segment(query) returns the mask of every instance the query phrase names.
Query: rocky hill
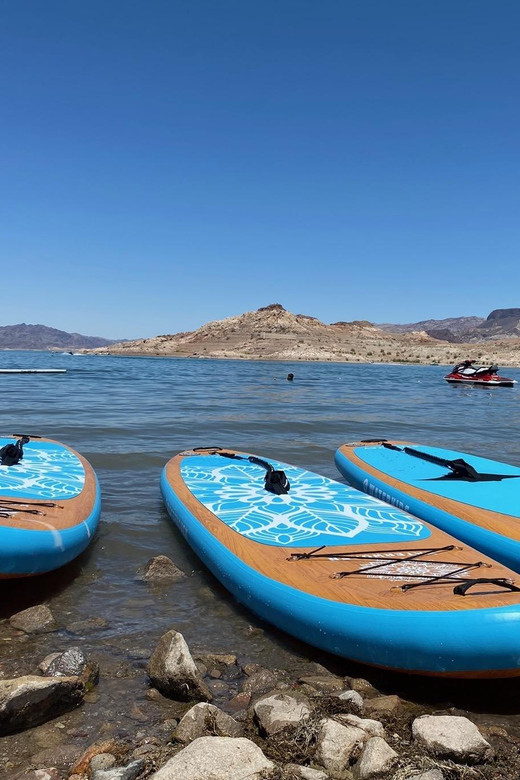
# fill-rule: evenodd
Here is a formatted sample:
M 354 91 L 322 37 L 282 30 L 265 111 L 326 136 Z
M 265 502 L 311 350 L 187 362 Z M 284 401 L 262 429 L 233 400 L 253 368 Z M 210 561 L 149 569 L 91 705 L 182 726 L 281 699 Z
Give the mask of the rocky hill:
M 342 321 L 327 325 L 313 316 L 291 313 L 280 304 L 272 304 L 254 311 L 208 323 L 197 330 L 121 343 L 94 350 L 98 354 L 171 356 L 285 360 L 317 360 L 363 362 L 386 362 L 451 363 L 468 356 L 484 362 L 500 362 L 503 366 L 520 364 L 520 340 L 517 352 L 501 350 L 498 344 L 493 344 L 493 350 L 473 349 L 470 354 L 466 349 L 433 338 L 425 332 L 395 333 L 386 332 L 367 321 Z
M 515 339 L 520 337 L 520 308 L 512 308 L 510 309 L 498 309 L 493 311 L 488 315 L 487 319 L 474 328 L 461 334 L 461 336 L 465 336 L 468 341 Z
M 16 325 L 0 326 L 0 349 L 27 350 L 45 350 L 60 349 L 67 350 L 71 349 L 94 348 L 116 343 L 114 341 L 94 336 L 86 336 L 76 333 L 70 333 L 38 324 L 33 325 L 22 323 Z
M 433 333 L 440 333 L 449 334 L 450 338 L 446 340 L 452 340 L 464 332 L 472 330 L 485 321 L 484 317 L 471 316 L 467 317 L 449 318 L 438 320 L 432 319 L 413 323 L 403 324 L 395 324 L 385 323 L 379 324 L 376 326 L 387 332 L 400 333 L 405 333 L 417 331 L 423 331 L 429 334 Z
M 473 316 L 469 317 L 449 318 L 441 320 L 429 320 L 406 324 L 393 324 L 385 323 L 377 326 L 386 332 L 397 333 L 407 333 L 417 331 L 423 331 L 434 338 L 454 343 L 467 343 L 502 340 L 516 339 L 520 338 L 520 309 L 516 308 L 509 309 L 497 309 L 493 311 L 485 318 Z

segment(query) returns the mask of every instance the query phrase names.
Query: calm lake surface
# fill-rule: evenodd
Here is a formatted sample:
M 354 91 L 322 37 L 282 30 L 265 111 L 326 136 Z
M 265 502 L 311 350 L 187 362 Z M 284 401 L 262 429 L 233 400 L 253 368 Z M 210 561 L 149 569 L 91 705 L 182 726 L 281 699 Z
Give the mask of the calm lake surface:
M 152 358 L 128 358 L 0 351 L 0 367 L 67 368 L 64 375 L 1 375 L 0 431 L 43 435 L 64 442 L 81 452 L 98 472 L 103 498 L 100 532 L 88 551 L 77 561 L 60 571 L 35 580 L 0 583 L 0 619 L 45 599 L 64 625 L 99 617 L 105 622 L 97 630 L 53 635 L 48 648 L 59 649 L 79 640 L 103 662 L 124 670 L 137 666 L 135 675 L 123 671 L 124 686 L 99 685 L 104 717 L 121 717 L 129 703 L 145 696 L 145 664 L 135 662 L 153 650 L 160 635 L 171 628 L 181 631 L 193 649 L 238 653 L 240 662 L 295 669 L 316 660 L 343 674 L 366 677 L 386 691 L 434 701 L 440 693 L 459 706 L 518 712 L 508 695 L 514 689 L 516 703 L 520 692 L 517 683 L 495 684 L 492 700 L 483 700 L 484 683 L 439 683 L 383 673 L 328 656 L 265 625 L 233 600 L 189 550 L 165 513 L 159 490 L 160 473 L 167 460 L 181 449 L 216 444 L 283 460 L 340 480 L 333 461 L 334 450 L 343 442 L 366 438 L 394 438 L 451 447 L 520 465 L 520 387 L 490 389 L 452 387 L 443 381 L 443 366 L 403 366 Z M 156 554 L 166 554 L 189 575 L 185 580 L 156 592 L 135 577 L 139 567 Z M 19 660 L 20 674 L 32 666 L 32 640 L 27 640 L 27 655 Z M 501 372 L 520 381 L 520 370 L 508 369 Z M 289 371 L 296 375 L 293 383 L 285 379 Z M 480 706 L 470 703 L 475 692 Z

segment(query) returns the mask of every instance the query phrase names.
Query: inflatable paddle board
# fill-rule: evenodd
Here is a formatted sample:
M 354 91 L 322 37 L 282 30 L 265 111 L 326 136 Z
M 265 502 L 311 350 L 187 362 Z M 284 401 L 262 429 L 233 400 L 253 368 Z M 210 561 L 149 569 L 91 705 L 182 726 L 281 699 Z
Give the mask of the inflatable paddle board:
M 49 374 L 66 373 L 66 369 L 31 369 L 33 368 L 25 369 L 4 369 L 0 369 L 0 374 Z
M 461 677 L 520 676 L 520 592 L 515 573 L 438 529 L 349 486 L 290 465 L 215 447 L 184 451 L 168 461 L 161 476 L 161 489 L 169 515 L 199 557 L 234 597 L 266 621 L 316 647 L 356 661 L 409 673 Z
M 100 518 L 100 491 L 95 472 L 84 458 L 66 445 L 48 439 L 13 435 L 9 437 L 0 437 L 0 458 L 3 463 L 0 467 L 0 578 L 21 577 L 49 572 L 68 563 L 85 549 L 94 536 Z M 22 446 L 22 459 L 7 466 L 13 459 L 9 454 Z
M 520 468 L 492 460 L 456 451 L 404 442 L 391 442 L 382 440 L 345 444 L 336 451 L 335 461 L 339 470 L 353 486 L 428 521 L 520 573 Z

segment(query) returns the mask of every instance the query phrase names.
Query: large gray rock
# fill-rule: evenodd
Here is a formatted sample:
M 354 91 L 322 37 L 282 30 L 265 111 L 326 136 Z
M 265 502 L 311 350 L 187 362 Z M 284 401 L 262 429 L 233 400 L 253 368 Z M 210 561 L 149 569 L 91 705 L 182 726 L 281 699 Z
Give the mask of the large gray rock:
M 97 770 L 92 773 L 91 780 L 135 780 L 142 772 L 145 767 L 146 763 L 144 759 L 139 759 L 123 767 L 113 768 L 106 770 Z
M 489 760 L 493 757 L 493 751 L 489 743 L 483 738 L 478 729 L 471 721 L 464 717 L 458 716 L 433 716 L 425 715 L 414 720 L 412 727 L 412 734 L 415 741 L 429 752 L 437 756 L 465 763 L 477 763 Z
M 212 737 L 201 737 L 193 742 L 168 761 L 164 766 L 152 775 L 149 780 L 245 780 L 261 780 L 266 770 L 270 770 L 274 767 L 273 763 L 267 759 L 259 747 L 249 740 L 244 738 Z
M 48 655 L 42 660 L 38 666 L 38 668 L 42 673 L 42 674 L 46 675 L 47 671 L 51 664 L 54 659 L 60 656 L 60 652 L 55 652 Z
M 379 717 L 382 715 L 393 715 L 398 710 L 402 703 L 400 698 L 395 695 L 391 695 L 387 696 L 380 696 L 370 699 L 364 701 L 364 711 L 366 715 L 371 716 Z
M 147 562 L 142 571 L 138 573 L 138 578 L 147 581 L 158 583 L 163 583 L 174 582 L 187 576 L 166 556 L 160 555 L 152 558 Z
M 359 715 L 363 712 L 364 704 L 363 699 L 360 694 L 356 691 L 352 690 L 348 690 L 342 692 L 338 694 L 338 698 L 343 702 L 348 704 L 352 712 Z
M 370 780 L 387 775 L 395 764 L 399 755 L 388 745 L 384 739 L 376 736 L 369 739 L 364 749 L 361 759 L 356 765 L 354 771 L 354 776 L 360 780 Z
M 179 742 L 188 743 L 203 736 L 216 735 L 234 737 L 239 737 L 243 735 L 243 727 L 235 719 L 212 704 L 206 703 L 198 703 L 189 710 L 181 720 L 175 732 L 175 737 Z
M 370 682 L 363 678 L 350 678 L 349 680 L 350 688 L 358 692 L 364 696 L 379 693 L 377 690 Z
M 302 698 L 298 699 L 285 693 L 276 693 L 262 698 L 256 702 L 253 708 L 260 727 L 266 734 L 270 735 L 274 734 L 287 727 L 295 727 L 302 721 L 309 717 L 311 711 L 308 700 Z
M 18 678 L 0 681 L 0 736 L 41 724 L 56 716 L 74 708 L 82 702 L 84 694 L 84 685 L 78 677 L 43 678 L 38 676 L 24 676 Z
M 270 670 L 266 669 L 260 669 L 250 675 L 248 679 L 244 683 L 242 687 L 242 692 L 250 694 L 259 693 L 263 693 L 276 688 L 278 683 L 278 678 L 276 674 Z
M 48 633 L 57 630 L 58 626 L 50 609 L 45 605 L 38 605 L 24 610 L 12 616 L 9 621 L 11 626 L 28 634 Z
M 342 714 L 337 716 L 337 719 L 341 721 L 344 725 L 349 725 L 354 726 L 363 730 L 371 737 L 377 736 L 383 738 L 385 735 L 385 730 L 381 722 L 373 719 L 363 718 L 353 714 Z
M 326 719 L 321 722 L 317 740 L 316 759 L 318 763 L 322 764 L 333 778 L 344 778 L 345 771 L 358 755 L 362 746 L 368 739 L 367 733 L 363 730 L 354 726 L 341 724 L 331 719 Z
M 299 678 L 299 682 L 323 693 L 334 693 L 339 692 L 345 689 L 345 682 L 342 678 L 331 675 L 323 676 L 325 675 L 314 675 L 312 676 L 307 676 Z
M 97 683 L 99 676 L 99 665 L 95 662 L 89 660 L 80 647 L 74 646 L 59 654 L 52 658 L 45 671 L 45 676 L 75 676 L 80 677 L 85 684 L 94 685 Z
M 164 695 L 184 701 L 188 701 L 193 699 L 201 701 L 211 701 L 212 695 L 202 679 L 199 673 L 182 634 L 172 630 L 162 636 L 148 664 L 148 673 L 153 685 Z
M 90 768 L 91 772 L 99 770 L 105 770 L 110 769 L 118 762 L 115 756 L 109 753 L 100 753 L 94 756 L 93 756 L 90 762 Z
M 284 769 L 302 780 L 328 780 L 330 776 L 323 771 L 295 764 L 286 764 Z

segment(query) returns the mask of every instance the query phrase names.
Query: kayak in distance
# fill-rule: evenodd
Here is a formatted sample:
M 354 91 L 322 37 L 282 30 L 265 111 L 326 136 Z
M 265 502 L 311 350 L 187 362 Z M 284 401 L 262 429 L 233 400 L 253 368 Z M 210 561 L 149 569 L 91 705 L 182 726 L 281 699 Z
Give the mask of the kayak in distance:
M 93 538 L 99 522 L 101 501 L 98 480 L 90 464 L 80 455 L 64 444 L 40 437 L 14 435 L 0 437 L 0 579 L 29 576 L 49 572 L 68 563 L 84 551 Z
M 491 387 L 514 387 L 516 380 L 511 379 L 504 377 L 498 375 L 499 367 L 494 364 L 490 366 L 483 366 L 479 367 L 473 366 L 475 360 L 466 360 L 453 367 L 450 373 L 443 378 L 450 384 L 460 384 Z
M 167 462 L 161 477 L 161 490 L 170 517 L 202 561 L 237 600 L 274 626 L 312 645 L 342 657 L 396 671 L 427 675 L 475 678 L 520 676 L 520 591 L 514 572 L 433 526 L 342 483 L 288 464 L 216 447 L 183 451 Z
M 351 485 L 386 502 L 399 507 L 436 526 L 514 570 L 520 573 L 520 468 L 515 466 L 453 450 L 396 441 L 370 440 L 342 445 L 335 454 L 336 467 Z

